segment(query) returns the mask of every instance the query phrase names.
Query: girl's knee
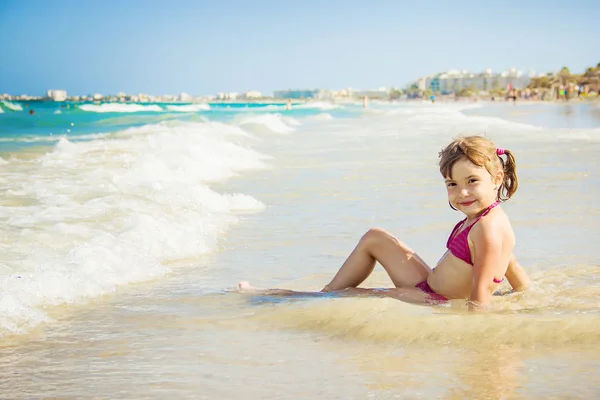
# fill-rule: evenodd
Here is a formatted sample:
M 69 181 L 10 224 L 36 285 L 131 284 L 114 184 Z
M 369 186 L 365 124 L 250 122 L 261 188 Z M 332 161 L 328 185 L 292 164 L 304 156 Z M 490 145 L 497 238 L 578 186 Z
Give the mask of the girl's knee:
M 397 239 L 384 229 L 380 228 L 371 228 L 362 236 L 361 241 L 362 243 L 366 243 L 370 244 L 375 243 L 381 243 L 382 241 L 386 241 L 393 240 L 397 241 Z
M 361 241 L 364 241 L 377 240 L 391 236 L 387 231 L 381 228 L 371 228 L 362 236 Z
M 370 246 L 388 243 L 391 242 L 398 245 L 407 251 L 411 251 L 407 245 L 385 230 L 381 228 L 371 228 L 365 233 L 361 239 L 361 243 L 364 245 Z

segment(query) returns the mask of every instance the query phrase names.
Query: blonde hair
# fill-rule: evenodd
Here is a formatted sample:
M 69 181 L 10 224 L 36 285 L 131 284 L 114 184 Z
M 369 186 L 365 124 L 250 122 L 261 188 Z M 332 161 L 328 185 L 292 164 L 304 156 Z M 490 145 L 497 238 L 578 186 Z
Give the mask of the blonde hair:
M 518 187 L 518 179 L 516 173 L 516 162 L 513 153 L 509 150 L 501 149 L 501 152 L 493 142 L 488 139 L 481 136 L 469 136 L 458 138 L 453 141 L 439 153 L 440 162 L 439 160 L 440 172 L 444 178 L 452 178 L 452 169 L 455 163 L 461 159 L 466 159 L 480 167 L 485 167 L 489 174 L 493 177 L 501 169 L 504 173 L 503 181 L 498 189 L 497 196 L 497 200 L 504 201 L 510 198 L 516 191 Z M 506 161 L 500 156 L 502 154 L 506 155 Z

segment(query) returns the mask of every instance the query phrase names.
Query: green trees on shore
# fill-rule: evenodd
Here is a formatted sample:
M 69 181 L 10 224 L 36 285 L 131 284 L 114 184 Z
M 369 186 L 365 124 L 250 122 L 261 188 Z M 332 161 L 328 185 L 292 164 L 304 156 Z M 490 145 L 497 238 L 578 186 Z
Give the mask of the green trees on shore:
M 455 82 L 446 86 L 444 91 L 440 92 L 439 82 L 435 85 L 436 78 L 429 79 L 428 87 L 423 89 L 415 81 L 402 90 L 393 89 L 390 93 L 390 99 L 398 99 L 401 93 L 409 98 L 423 98 L 428 99 L 431 95 L 446 97 L 453 96 L 458 98 L 463 97 L 472 97 L 509 98 L 513 96 L 520 98 L 539 100 L 553 100 L 562 98 L 567 100 L 574 97 L 585 98 L 596 98 L 600 92 L 600 62 L 594 67 L 590 67 L 580 74 L 573 74 L 567 66 L 563 66 L 558 72 L 550 72 L 537 76 L 529 77 L 529 83 L 524 87 L 512 85 L 501 85 L 496 79 L 489 80 L 482 90 L 473 84 L 463 87 Z M 509 94 L 509 86 L 511 91 Z
M 575 86 L 579 87 L 579 91 L 588 94 L 594 93 L 597 95 L 600 90 L 600 62 L 594 67 L 590 67 L 582 74 L 572 74 L 568 67 L 564 66 L 558 73 L 548 73 L 542 76 L 532 78 L 528 86 L 529 89 L 535 89 L 558 90 L 560 87 Z

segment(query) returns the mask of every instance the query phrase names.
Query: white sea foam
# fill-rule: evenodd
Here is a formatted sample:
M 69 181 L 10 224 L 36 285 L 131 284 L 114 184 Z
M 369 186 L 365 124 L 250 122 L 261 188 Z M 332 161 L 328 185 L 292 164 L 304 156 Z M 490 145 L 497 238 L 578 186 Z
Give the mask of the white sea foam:
M 466 115 L 461 111 L 482 107 L 478 104 L 425 104 L 417 104 L 403 105 L 396 108 L 380 110 L 380 115 L 384 115 L 392 117 L 402 125 L 409 127 L 418 127 L 419 130 L 426 131 L 430 130 L 435 131 L 442 128 L 459 133 L 461 129 L 463 133 L 472 132 L 477 132 L 481 134 L 493 129 L 504 128 L 508 131 L 518 132 L 529 131 L 541 131 L 542 128 L 529 124 L 513 122 L 498 117 Z
M 286 105 L 279 105 L 271 104 L 259 108 L 258 110 L 265 111 L 283 111 L 287 110 Z M 248 108 L 247 111 L 257 111 L 257 109 L 253 108 Z
M 236 213 L 261 211 L 265 205 L 248 195 L 219 193 L 210 188 L 210 183 L 221 181 L 247 170 L 265 168 L 267 157 L 230 140 L 247 136 L 240 128 L 216 123 L 182 123 L 172 126 L 162 124 L 133 128 L 110 136 L 109 140 L 97 140 L 75 143 L 64 137 L 60 138 L 54 150 L 38 159 L 3 162 L 0 179 L 4 194 L 0 202 L 0 246 L 3 252 L 3 262 L 0 266 L 0 334 L 23 332 L 48 318 L 45 306 L 72 303 L 114 291 L 118 285 L 156 278 L 169 272 L 169 265 L 173 260 L 195 259 L 214 250 L 218 242 L 237 219 Z
M 299 126 L 300 122 L 291 117 L 285 117 L 280 114 L 264 114 L 260 115 L 243 116 L 239 121 L 238 125 L 252 131 L 260 132 L 265 130 L 270 132 L 286 134 L 295 131 L 295 126 Z
M 53 135 L 52 134 L 43 136 L 19 136 L 0 138 L 0 142 L 30 143 L 49 142 L 57 142 L 64 138 L 68 138 L 69 140 L 76 141 L 99 139 L 107 137 L 111 135 L 110 133 L 98 133 L 96 134 L 74 135 L 68 135 L 63 134 Z
M 294 108 L 303 109 L 315 109 L 328 110 L 344 108 L 342 105 L 332 103 L 328 102 L 319 101 L 315 101 L 313 102 L 308 102 L 300 104 L 294 106 Z
M 334 119 L 334 118 L 331 114 L 327 113 L 321 113 L 316 115 L 305 118 L 307 119 L 317 121 L 326 121 Z
M 5 100 L 0 102 L 1 103 L 7 108 L 10 110 L 15 111 L 22 111 L 23 109 L 21 105 L 20 104 L 12 103 L 8 101 Z
M 195 112 L 209 110 L 210 106 L 207 104 L 189 104 L 187 105 L 168 105 L 167 104 L 166 109 L 170 111 L 181 112 Z
M 103 104 L 85 104 L 77 106 L 81 110 L 89 112 L 103 113 L 116 112 L 126 113 L 139 112 L 161 112 L 165 110 L 158 105 L 127 104 L 125 103 L 105 103 Z

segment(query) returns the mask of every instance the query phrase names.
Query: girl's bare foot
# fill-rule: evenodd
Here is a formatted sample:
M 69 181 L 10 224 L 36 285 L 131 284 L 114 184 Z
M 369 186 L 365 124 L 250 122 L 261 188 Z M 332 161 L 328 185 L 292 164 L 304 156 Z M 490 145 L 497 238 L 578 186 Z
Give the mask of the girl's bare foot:
M 252 287 L 248 281 L 240 281 L 237 285 L 238 291 L 242 292 L 247 291 L 253 291 L 257 290 L 256 288 Z
M 332 291 L 330 287 L 328 286 L 330 285 L 326 285 L 321 289 L 321 293 L 322 292 L 326 293 Z

